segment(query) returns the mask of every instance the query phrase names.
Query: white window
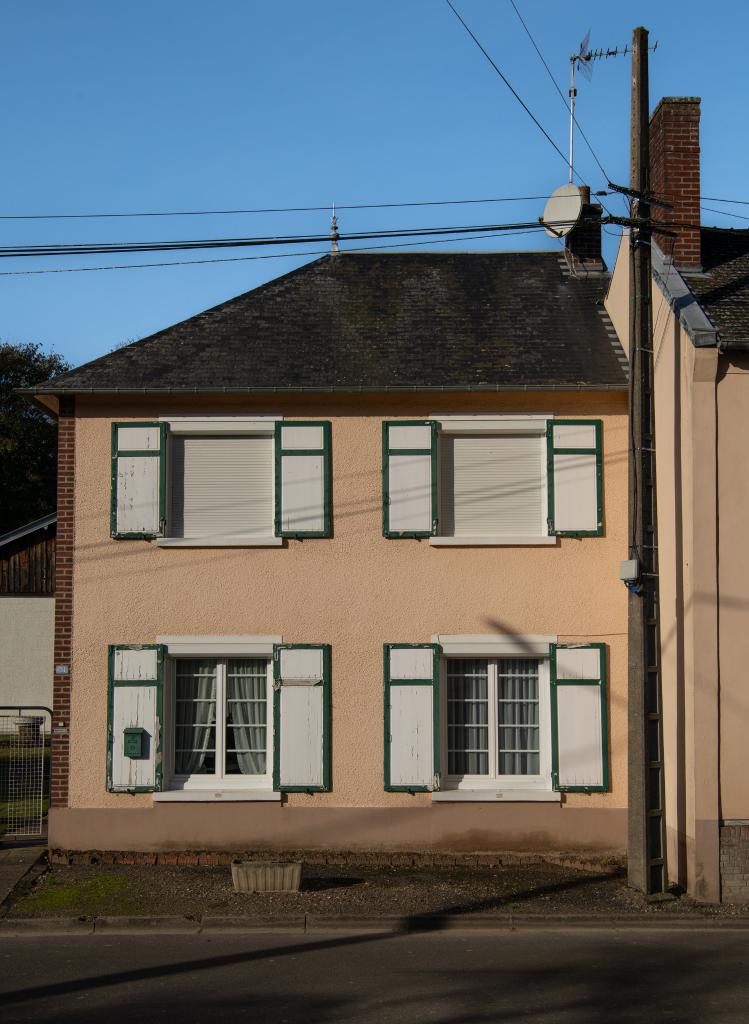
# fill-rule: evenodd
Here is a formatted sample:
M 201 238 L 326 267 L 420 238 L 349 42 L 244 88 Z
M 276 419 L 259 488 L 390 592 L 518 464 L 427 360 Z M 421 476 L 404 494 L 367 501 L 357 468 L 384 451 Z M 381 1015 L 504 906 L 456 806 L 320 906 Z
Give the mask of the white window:
M 516 434 L 493 434 L 443 433 L 440 438 L 439 532 L 441 536 L 471 538 L 489 537 L 536 538 L 547 534 L 546 481 L 546 437 L 538 433 Z
M 272 675 L 270 659 L 253 657 L 192 657 L 173 659 L 170 665 L 168 701 L 167 761 L 171 789 L 230 788 L 272 788 Z
M 521 657 L 497 658 L 447 658 L 444 663 L 444 722 L 443 737 L 445 788 L 470 790 L 489 786 L 505 789 L 551 789 L 548 659 Z
M 245 540 L 272 537 L 274 533 L 274 438 L 270 435 L 175 435 L 170 438 L 170 455 L 169 508 L 167 520 L 168 536 L 178 538 Z
M 435 416 L 425 420 L 395 420 L 383 422 L 383 534 L 389 538 L 427 538 L 433 546 L 495 545 L 556 545 L 558 536 L 601 536 L 603 530 L 602 423 L 597 420 L 554 420 L 550 415 L 495 415 Z

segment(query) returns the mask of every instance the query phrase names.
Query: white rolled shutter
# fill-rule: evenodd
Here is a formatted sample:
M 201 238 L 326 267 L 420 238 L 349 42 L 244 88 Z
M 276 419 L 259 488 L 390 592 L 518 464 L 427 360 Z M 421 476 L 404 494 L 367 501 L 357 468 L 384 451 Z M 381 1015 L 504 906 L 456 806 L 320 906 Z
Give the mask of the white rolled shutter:
M 588 644 L 584 645 L 551 645 L 552 777 L 555 790 L 563 791 L 607 791 L 609 787 L 605 659 L 605 644 Z
M 110 534 L 117 539 L 133 539 L 163 536 L 165 529 L 165 489 L 167 424 L 155 422 L 126 422 L 113 422 L 112 429 L 111 511 Z
M 385 537 L 427 537 L 437 533 L 437 435 L 439 424 L 434 420 L 417 421 L 389 421 L 383 423 L 383 532 Z
M 427 791 L 438 790 L 440 786 L 439 719 L 439 660 L 441 649 L 438 645 L 386 644 L 384 648 L 385 734 L 385 789 L 389 791 Z
M 283 644 L 274 646 L 274 789 L 281 791 L 326 791 L 330 789 L 330 645 Z
M 276 460 L 276 535 L 286 537 L 331 537 L 331 424 L 326 421 L 278 421 L 275 428 Z
M 109 650 L 107 787 L 110 792 L 143 792 L 158 791 L 162 788 L 163 770 L 163 682 L 165 650 L 164 645 L 110 645 Z M 127 740 L 136 740 L 137 751 L 133 751 Z
M 600 420 L 549 420 L 547 431 L 549 534 L 580 536 L 597 536 L 603 533 L 602 457 L 602 425 Z

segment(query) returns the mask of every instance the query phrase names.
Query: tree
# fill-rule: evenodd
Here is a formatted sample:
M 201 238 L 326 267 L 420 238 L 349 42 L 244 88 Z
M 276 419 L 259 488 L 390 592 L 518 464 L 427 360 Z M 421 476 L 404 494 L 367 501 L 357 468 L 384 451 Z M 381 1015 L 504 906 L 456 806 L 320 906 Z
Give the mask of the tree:
M 35 407 L 24 397 L 14 393 L 15 389 L 39 384 L 69 369 L 69 365 L 60 354 L 42 352 L 40 344 L 30 343 L 16 345 L 0 342 L 0 535 L 56 509 L 56 482 L 57 428 L 54 419 Z

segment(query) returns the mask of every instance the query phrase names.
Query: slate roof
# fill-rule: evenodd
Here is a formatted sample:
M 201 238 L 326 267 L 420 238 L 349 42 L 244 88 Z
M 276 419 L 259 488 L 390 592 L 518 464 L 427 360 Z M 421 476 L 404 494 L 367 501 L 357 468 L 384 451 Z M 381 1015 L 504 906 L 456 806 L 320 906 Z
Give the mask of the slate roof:
M 35 394 L 97 391 L 212 392 L 232 391 L 484 389 L 625 389 L 626 360 L 602 307 L 608 274 L 571 277 L 561 252 L 474 253 L 345 254 L 325 257 L 164 330 L 86 364 L 35 388 Z
M 702 261 L 705 274 L 687 278 L 687 283 L 719 333 L 719 346 L 749 347 L 749 231 L 711 228 L 702 228 L 701 233 Z

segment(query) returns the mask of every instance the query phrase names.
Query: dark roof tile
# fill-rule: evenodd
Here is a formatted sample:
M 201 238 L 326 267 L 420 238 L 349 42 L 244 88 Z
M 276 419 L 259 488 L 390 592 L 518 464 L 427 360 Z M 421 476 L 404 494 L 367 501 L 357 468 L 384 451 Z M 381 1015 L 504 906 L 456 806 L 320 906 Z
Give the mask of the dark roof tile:
M 625 387 L 626 373 L 618 346 L 607 333 L 601 315 L 607 275 L 572 276 L 555 252 L 484 253 L 342 254 L 321 259 L 133 344 L 112 352 L 38 387 L 37 393 L 109 390 L 340 390 L 410 388 Z

